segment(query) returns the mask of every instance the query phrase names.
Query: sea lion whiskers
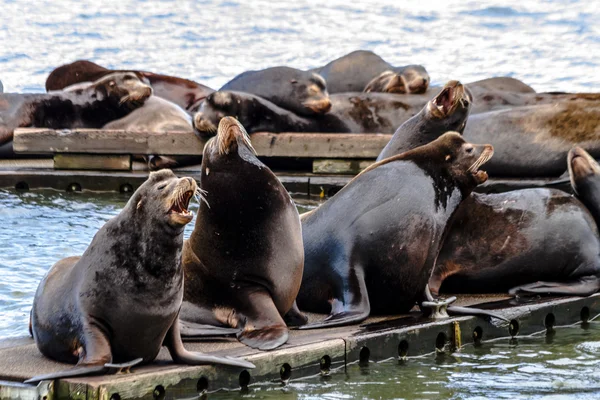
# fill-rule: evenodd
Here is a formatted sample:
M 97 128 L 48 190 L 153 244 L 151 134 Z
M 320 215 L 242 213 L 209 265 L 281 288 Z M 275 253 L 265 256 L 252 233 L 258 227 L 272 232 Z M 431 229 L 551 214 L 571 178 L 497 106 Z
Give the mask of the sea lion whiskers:
M 490 160 L 494 153 L 494 148 L 490 145 L 485 145 L 485 147 L 478 159 L 468 168 L 468 172 L 475 173 L 478 171 L 479 167 L 480 167 L 488 161 Z
M 194 195 L 196 199 L 199 203 L 203 202 L 208 206 L 206 207 L 211 208 L 206 198 L 206 196 L 208 193 L 207 191 L 202 189 L 199 187 L 197 187 L 197 189 Z

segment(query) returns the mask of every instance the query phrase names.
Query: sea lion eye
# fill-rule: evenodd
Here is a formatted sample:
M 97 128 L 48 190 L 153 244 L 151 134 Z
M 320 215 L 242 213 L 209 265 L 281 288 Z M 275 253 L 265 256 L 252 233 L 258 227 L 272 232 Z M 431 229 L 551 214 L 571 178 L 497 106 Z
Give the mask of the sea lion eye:
M 157 186 L 157 190 L 162 191 L 165 187 L 166 189 L 167 183 L 165 183 L 163 184 L 158 187 Z
M 451 155 L 449 155 L 449 154 L 445 156 L 445 161 L 448 161 L 452 158 Z
M 470 154 L 471 153 L 473 152 L 473 147 L 467 147 L 466 150 L 466 152 Z
M 295 84 L 299 82 L 295 79 L 294 79 L 290 80 L 290 82 L 291 84 Z

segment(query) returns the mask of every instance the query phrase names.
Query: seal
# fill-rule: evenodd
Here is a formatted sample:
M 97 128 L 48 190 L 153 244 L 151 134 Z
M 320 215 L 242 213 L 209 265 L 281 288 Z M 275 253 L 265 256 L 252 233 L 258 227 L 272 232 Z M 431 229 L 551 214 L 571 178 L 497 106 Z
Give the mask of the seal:
M 94 128 L 101 128 L 110 121 L 121 118 L 128 114 L 135 109 L 142 106 L 152 93 L 151 87 L 143 83 L 132 73 L 116 73 L 107 75 L 84 88 L 66 92 L 58 92 L 42 94 L 19 94 L 9 93 L 0 95 L 0 145 L 12 140 L 14 129 L 18 127 L 41 127 L 55 129 Z
M 4 92 L 4 88 L 1 79 L 0 81 L 0 93 L 3 93 Z
M 193 232 L 183 247 L 183 262 L 185 273 L 185 291 L 181 317 L 183 323 L 195 323 L 230 327 L 241 329 L 237 334 L 239 340 L 250 347 L 266 350 L 276 348 L 288 340 L 288 329 L 282 317 L 292 309 L 301 283 L 304 257 L 300 219 L 293 201 L 276 176 L 257 158 L 248 136 L 242 125 L 231 116 L 220 121 L 216 137 L 209 140 L 204 149 L 201 171 L 200 187 L 205 193 L 207 204 L 200 207 Z M 193 329 L 183 331 L 182 336 L 194 336 Z
M 518 190 L 495 194 L 472 193 L 459 207 L 439 255 L 429 285 L 432 293 L 497 293 L 501 292 L 573 295 L 587 296 L 600 290 L 600 242 L 596 223 L 588 211 L 579 200 L 564 192 L 554 189 L 537 188 Z M 600 184 L 589 185 L 600 194 Z M 579 161 L 575 158 L 575 170 L 579 171 Z
M 575 147 L 568 152 L 568 170 L 572 188 L 574 192 L 591 213 L 596 222 L 600 224 L 600 166 L 594 158 L 582 148 Z
M 521 107 L 472 115 L 463 133 L 467 141 L 488 141 L 494 143 L 495 155 L 486 168 L 491 177 L 558 177 L 567 170 L 567 153 L 573 146 L 580 146 L 594 157 L 600 157 L 600 95 L 593 96 L 572 94 L 564 96 L 562 100 L 556 100 L 549 104 Z
M 376 160 L 379 161 L 433 141 L 447 131 L 463 132 L 466 125 L 472 101 L 471 95 L 459 81 L 450 81 L 444 86 L 439 94 L 427 103 L 419 113 L 401 125 L 396 131 Z
M 28 382 L 100 373 L 117 366 L 111 363 L 149 363 L 155 359 L 163 345 L 167 347 L 175 363 L 194 364 L 216 363 L 252 369 L 253 364 L 240 359 L 212 356 L 187 351 L 182 344 L 178 317 L 183 295 L 183 272 L 181 258 L 184 227 L 194 216 L 187 210 L 191 197 L 197 192 L 197 183 L 191 178 L 177 178 L 170 169 L 151 173 L 146 182 L 135 192 L 122 211 L 99 230 L 82 256 L 66 258 L 56 263 L 41 282 L 35 295 L 31 317 L 32 332 L 38 349 L 47 357 L 60 362 L 78 364 L 74 369 L 31 378 Z
M 402 67 L 394 67 L 385 61 L 381 57 L 370 51 L 357 50 L 332 61 L 324 66 L 309 70 L 320 74 L 326 81 L 330 93 L 357 92 L 418 93 L 423 93 L 427 90 L 430 80 L 429 74 L 422 65 L 409 65 Z
M 280 66 L 254 71 L 247 71 L 237 76 L 218 90 L 245 92 L 259 96 L 282 108 L 301 116 L 309 116 L 325 114 L 331 109 L 331 104 L 325 81 L 320 75 L 288 67 Z
M 466 142 L 459 133 L 449 132 L 432 142 L 399 155 L 387 158 L 368 167 L 325 203 L 316 209 L 302 215 L 302 230 L 305 252 L 305 264 L 301 288 L 296 300 L 301 310 L 331 314 L 325 321 L 300 327 L 305 328 L 337 326 L 360 322 L 372 314 L 392 314 L 408 312 L 416 302 L 422 300 L 441 245 L 444 231 L 458 205 L 476 186 L 487 179 L 487 174 L 479 169 L 494 153 L 491 145 L 474 145 Z
M 153 87 L 155 95 L 170 101 L 189 111 L 196 111 L 203 99 L 214 90 L 206 86 L 190 80 L 172 76 L 157 74 L 148 71 L 128 70 L 111 70 L 87 60 L 78 60 L 72 63 L 63 65 L 53 70 L 49 75 L 46 81 L 46 91 L 61 90 L 68 86 L 87 81 L 95 81 L 109 74 L 119 72 L 133 72 L 142 80 Z
M 208 96 L 194 116 L 194 126 L 204 136 L 214 135 L 220 119 L 228 115 L 236 117 L 246 128 L 249 133 L 264 131 L 275 132 L 318 132 L 341 133 L 392 133 L 405 121 L 419 112 L 426 102 L 416 96 L 397 95 L 385 93 L 344 93 L 330 96 L 332 106 L 331 111 L 324 115 L 311 117 L 303 117 L 279 107 L 272 103 L 255 95 L 239 92 L 219 91 Z

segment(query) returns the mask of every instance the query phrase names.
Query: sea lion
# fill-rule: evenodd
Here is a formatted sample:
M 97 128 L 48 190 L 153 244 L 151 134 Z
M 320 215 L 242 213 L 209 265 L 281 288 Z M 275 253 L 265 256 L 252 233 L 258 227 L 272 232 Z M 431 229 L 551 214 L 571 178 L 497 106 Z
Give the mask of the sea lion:
M 178 316 L 183 296 L 184 278 L 181 259 L 184 227 L 194 217 L 187 209 L 191 198 L 197 191 L 197 183 L 191 178 L 178 178 L 168 169 L 151 174 L 133 195 L 121 212 L 106 223 L 98 232 L 82 256 L 66 258 L 56 263 L 41 282 L 35 295 L 31 317 L 31 328 L 37 347 L 47 357 L 60 362 L 78 364 L 74 369 L 31 378 L 28 382 L 100 373 L 113 366 L 111 363 L 124 363 L 132 361 L 148 363 L 154 360 L 162 346 L 166 345 L 175 363 L 196 364 L 215 363 L 252 369 L 252 364 L 240 359 L 212 356 L 187 351 L 182 345 Z
M 459 206 L 438 257 L 429 285 L 433 293 L 495 293 L 508 291 L 512 293 L 540 293 L 574 295 L 589 295 L 600 290 L 600 242 L 596 223 L 586 208 L 575 197 L 556 189 L 535 188 L 492 194 L 473 193 Z M 600 186 L 593 184 L 594 189 L 600 194 Z
M 220 91 L 233 91 L 250 93 L 261 97 L 282 108 L 302 116 L 313 116 L 327 113 L 331 108 L 331 104 L 325 81 L 320 75 L 287 67 L 280 66 L 254 71 L 247 71 L 237 76 L 221 87 Z
M 170 101 L 189 111 L 196 111 L 203 99 L 215 90 L 208 87 L 187 79 L 144 71 L 130 70 L 111 70 L 87 60 L 78 60 L 72 63 L 63 65 L 53 70 L 49 75 L 46 81 L 46 91 L 61 90 L 68 86 L 82 82 L 89 81 L 95 81 L 106 75 L 117 72 L 133 72 L 141 79 L 153 87 L 155 95 Z
M 246 128 L 249 133 L 262 131 L 279 132 L 317 132 L 340 133 L 393 133 L 402 123 L 419 112 L 425 103 L 418 99 L 412 100 L 409 95 L 399 99 L 394 94 L 382 93 L 345 93 L 330 96 L 332 104 L 331 111 L 324 115 L 311 117 L 303 117 L 283 109 L 268 101 L 257 96 L 240 92 L 219 91 L 208 96 L 194 116 L 194 127 L 205 136 L 213 134 L 220 119 L 227 115 L 235 116 Z
M 124 130 L 134 132 L 194 132 L 191 115 L 176 104 L 157 96 L 151 96 L 142 107 L 135 110 L 126 116 L 117 120 L 111 121 L 101 129 Z M 156 170 L 164 168 L 172 168 L 198 164 L 200 163 L 200 157 L 194 156 L 159 156 L 153 155 L 142 158 L 148 162 L 149 170 Z
M 396 131 L 377 159 L 377 162 L 389 157 L 417 147 L 432 141 L 447 131 L 463 132 L 466 125 L 472 101 L 469 91 L 458 81 L 449 81 L 438 95 L 427 103 L 419 113 L 401 125 Z
M 473 115 L 469 119 L 464 132 L 465 139 L 469 141 L 484 141 L 493 143 L 496 151 L 494 158 L 486 167 L 487 172 L 493 177 L 552 177 L 559 176 L 567 170 L 567 153 L 574 146 L 580 146 L 596 157 L 600 157 L 600 100 L 600 95 L 570 95 L 565 99 L 547 104 L 521 107 Z
M 288 329 L 282 317 L 292 308 L 301 283 L 304 254 L 299 215 L 291 198 L 276 176 L 257 158 L 248 136 L 242 125 L 235 118 L 227 117 L 220 120 L 217 135 L 205 145 L 201 169 L 200 188 L 206 192 L 207 204 L 200 207 L 193 232 L 184 245 L 183 262 L 185 273 L 185 286 L 184 303 L 180 317 L 185 322 L 226 326 L 241 329 L 237 336 L 240 341 L 248 346 L 264 350 L 276 348 L 288 340 Z M 183 336 L 194 334 L 189 332 Z
M 139 80 L 134 73 L 115 73 L 103 77 L 84 89 L 80 89 L 69 92 L 60 92 L 41 94 L 22 94 L 8 93 L 0 95 L 0 145 L 12 140 L 14 129 L 18 127 L 40 127 L 56 129 L 91 128 L 100 128 L 110 121 L 121 118 L 143 105 L 152 93 L 152 88 Z
M 393 67 L 379 56 L 370 51 L 357 50 L 332 61 L 326 65 L 309 71 L 320 74 L 326 81 L 330 93 L 355 92 L 376 92 L 399 93 L 424 93 L 427 89 L 430 81 L 430 77 L 424 67 L 420 65 L 409 65 L 402 67 Z
M 588 209 L 594 218 L 596 222 L 600 224 L 600 166 L 597 161 L 593 158 L 583 149 L 579 147 L 575 147 L 568 152 L 568 170 L 572 188 L 576 195 Z
M 0 81 L 0 93 L 3 93 L 4 92 L 4 88 L 1 79 Z
M 428 144 L 376 163 L 364 170 L 324 204 L 302 217 L 302 230 L 305 252 L 305 264 L 301 287 L 297 300 L 300 310 L 331 314 L 324 322 L 305 326 L 307 328 L 336 326 L 360 322 L 372 314 L 392 314 L 408 312 L 423 295 L 442 243 L 443 234 L 452 215 L 462 200 L 478 185 L 487 179 L 486 172 L 478 170 L 494 153 L 491 145 L 475 145 L 468 143 L 457 132 L 449 132 Z

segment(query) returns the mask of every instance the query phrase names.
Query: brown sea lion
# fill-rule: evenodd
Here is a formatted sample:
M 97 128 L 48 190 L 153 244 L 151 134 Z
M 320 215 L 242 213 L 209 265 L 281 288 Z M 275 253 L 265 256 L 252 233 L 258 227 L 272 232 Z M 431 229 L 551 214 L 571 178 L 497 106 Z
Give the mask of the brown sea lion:
M 132 72 L 152 86 L 155 95 L 170 101 L 189 111 L 196 111 L 203 99 L 215 90 L 208 87 L 187 79 L 144 71 L 130 70 L 111 70 L 87 60 L 78 60 L 72 63 L 63 65 L 53 70 L 49 75 L 46 81 L 46 91 L 61 90 L 71 85 L 87 81 L 95 81 L 106 75 L 117 72 Z
M 464 132 L 465 139 L 469 141 L 485 141 L 495 144 L 495 158 L 489 162 L 486 168 L 491 177 L 548 177 L 559 176 L 567 170 L 567 153 L 574 146 L 579 146 L 588 151 L 595 157 L 600 157 L 600 100 L 600 95 L 586 95 L 570 95 L 571 97 L 549 104 L 521 107 L 473 115 L 469 119 Z
M 447 131 L 463 132 L 466 125 L 472 101 L 469 91 L 458 81 L 450 81 L 444 87 L 439 94 L 427 103 L 419 113 L 401 125 L 396 131 L 377 159 L 378 161 L 428 143 L 436 139 Z
M 0 94 L 0 144 L 8 142 L 12 140 L 14 129 L 20 127 L 39 127 L 57 129 L 90 128 L 100 128 L 110 121 L 124 117 L 137 108 L 142 106 L 152 93 L 151 87 L 143 83 L 132 73 L 115 73 L 103 77 L 85 88 L 74 90 L 70 92 L 57 92 L 42 94 L 18 94 L 10 93 Z
M 409 65 L 401 67 L 394 67 L 385 61 L 381 57 L 370 51 L 357 50 L 332 61 L 325 66 L 309 70 L 319 74 L 325 79 L 330 93 L 355 92 L 377 92 L 417 94 L 424 93 L 427 89 L 430 81 L 430 77 L 424 67 L 420 65 Z
M 247 71 L 239 75 L 221 87 L 220 91 L 235 91 L 253 94 L 265 99 L 282 108 L 301 116 L 311 116 L 325 114 L 331 109 L 331 103 L 327 89 L 325 80 L 318 74 L 303 71 L 288 67 L 279 66 L 255 71 Z
M 177 178 L 169 169 L 150 174 L 148 179 L 133 195 L 123 210 L 100 229 L 82 256 L 63 259 L 54 265 L 40 284 L 34 299 L 31 320 L 32 333 L 39 349 L 45 356 L 60 362 L 78 364 L 74 369 L 31 378 L 28 382 L 101 373 L 116 366 L 111 363 L 123 363 L 127 366 L 141 362 L 148 363 L 155 359 L 162 347 L 166 345 L 175 363 L 194 364 L 216 363 L 252 369 L 252 364 L 243 360 L 202 354 L 186 351 L 181 341 L 178 315 L 182 303 L 184 278 L 181 257 L 184 227 L 194 217 L 187 209 L 191 198 L 197 191 L 196 182 L 191 178 Z
M 445 229 L 458 205 L 476 186 L 487 179 L 487 174 L 479 169 L 493 154 L 491 145 L 475 145 L 468 143 L 457 132 L 449 132 L 428 144 L 376 163 L 362 172 L 323 205 L 302 217 L 302 230 L 305 252 L 305 265 L 301 288 L 296 301 L 302 310 L 331 314 L 324 322 L 305 326 L 309 328 L 336 326 L 360 322 L 372 314 L 394 314 L 408 312 L 416 302 L 422 300 L 441 245 Z
M 304 255 L 300 219 L 294 203 L 277 177 L 257 158 L 248 136 L 241 124 L 233 118 L 227 117 L 220 120 L 217 135 L 205 145 L 201 170 L 200 187 L 206 194 L 207 204 L 200 207 L 193 232 L 184 245 L 183 262 L 185 273 L 185 288 L 184 303 L 180 317 L 185 322 L 225 326 L 240 329 L 237 338 L 248 346 L 265 350 L 276 348 L 288 340 L 288 329 L 282 317 L 292 309 L 301 282 Z M 195 336 L 193 328 L 183 332 L 183 336 Z

